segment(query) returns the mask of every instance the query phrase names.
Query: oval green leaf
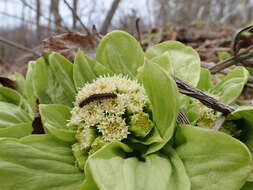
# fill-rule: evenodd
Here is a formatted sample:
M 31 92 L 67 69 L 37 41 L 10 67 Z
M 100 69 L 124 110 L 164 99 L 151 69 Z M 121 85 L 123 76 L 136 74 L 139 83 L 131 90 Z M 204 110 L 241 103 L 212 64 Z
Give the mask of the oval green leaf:
M 12 126 L 23 123 L 31 122 L 31 118 L 28 114 L 27 112 L 26 112 L 21 108 L 20 107 L 13 104 L 11 104 L 7 102 L 0 102 L 0 129 L 3 128 L 11 127 Z
M 196 127 L 188 126 L 182 126 L 178 128 L 176 135 L 175 142 L 176 151 L 183 162 L 191 182 L 191 190 L 215 190 L 219 189 L 230 190 L 239 190 L 247 180 L 252 170 L 252 158 L 250 152 L 244 144 L 228 135 L 224 133 Z
M 170 140 L 173 135 L 176 120 L 179 109 L 177 95 L 178 97 L 178 93 L 176 85 L 174 81 L 160 66 L 155 63 L 152 63 L 148 60 L 144 65 L 139 72 L 138 76 L 143 84 L 149 98 L 152 106 L 153 120 L 155 124 L 157 130 L 159 134 L 162 138 L 163 142 L 159 143 L 155 143 L 152 147 L 152 144 L 148 152 L 150 153 L 159 149 Z
M 18 138 L 30 135 L 30 133 L 31 135 L 33 130 L 32 123 L 33 122 L 29 122 L 25 123 L 22 123 L 14 125 L 4 128 L 0 128 L 0 137 L 11 137 Z
M 171 61 L 169 52 L 164 52 L 166 53 L 161 54 L 163 55 L 157 56 L 151 59 L 152 62 L 156 63 L 161 66 L 164 70 L 168 72 L 168 74 L 174 74 L 174 69 L 172 64 Z
M 62 55 L 55 53 L 53 53 L 49 55 L 49 64 L 55 77 L 55 79 L 61 86 L 64 91 L 62 92 L 68 97 L 69 101 L 69 106 L 73 104 L 72 103 L 75 99 L 76 91 L 73 79 L 73 64 L 64 57 Z
M 34 113 L 33 112 L 32 108 L 29 104 L 27 100 L 18 92 L 12 89 L 4 87 L 0 87 L 0 101 L 7 102 L 11 104 L 13 104 L 21 108 L 29 114 L 30 118 L 33 118 Z
M 49 58 L 51 63 L 49 65 L 44 58 L 39 58 L 33 65 L 30 75 L 30 81 L 31 81 L 35 96 L 38 98 L 40 103 L 45 104 L 62 104 L 72 106 L 75 96 L 75 89 L 73 79 L 72 80 L 73 65 L 60 55 L 54 53 Z
M 42 119 L 43 126 L 46 130 L 49 133 L 62 140 L 66 142 L 71 142 L 71 143 L 75 142 L 75 130 L 74 130 L 69 127 L 67 127 L 67 122 L 70 118 L 71 116 L 70 112 L 71 108 L 68 107 L 63 105 L 53 104 L 46 105 L 41 104 L 39 107 L 40 114 Z
M 219 100 L 223 102 L 224 103 L 228 104 L 232 102 L 240 95 L 242 91 L 244 86 L 247 82 L 249 74 L 247 70 L 243 67 L 239 66 L 234 69 L 227 75 L 222 79 L 223 80 L 216 85 L 215 85 L 211 91 L 212 94 L 217 95 L 219 96 Z
M 155 57 L 160 56 L 165 53 L 167 52 L 168 53 L 170 58 L 170 62 L 173 66 L 174 70 L 174 74 L 180 78 L 188 82 L 194 86 L 197 86 L 199 80 L 201 67 L 200 66 L 200 59 L 198 53 L 192 48 L 184 45 L 184 44 L 177 41 L 167 41 L 150 47 L 146 52 L 146 54 L 147 58 L 151 59 Z
M 96 190 L 152 190 L 156 189 L 161 190 L 166 190 L 170 189 L 177 190 L 190 190 L 190 182 L 182 162 L 177 155 L 176 152 L 171 149 L 167 148 L 165 154 L 158 153 L 147 156 L 143 162 L 134 157 L 126 157 L 126 151 L 129 151 L 125 145 L 117 143 L 111 143 L 90 157 L 85 168 L 86 176 L 85 182 L 81 188 L 81 190 L 91 189 Z
M 34 65 L 37 63 L 34 61 L 32 61 L 28 63 L 27 74 L 26 72 L 26 77 L 24 93 L 27 100 L 33 111 L 35 111 L 36 107 L 36 97 L 33 85 L 33 73 Z
M 76 89 L 82 88 L 86 82 L 91 82 L 97 78 L 98 77 L 102 75 L 110 74 L 111 72 L 111 71 L 97 61 L 87 56 L 80 50 L 78 50 L 78 51 L 75 58 L 73 69 L 73 78 L 75 83 Z
M 200 79 L 198 83 L 197 88 L 204 91 L 208 91 L 213 88 L 212 78 L 211 74 L 209 70 L 205 68 L 201 68 Z
M 144 64 L 144 54 L 138 42 L 134 37 L 125 32 L 121 31 L 114 31 L 112 32 L 107 34 L 101 41 L 98 48 L 96 53 L 96 57 L 99 62 L 105 66 L 110 70 L 117 74 L 124 74 L 134 78 L 134 77 L 137 73 L 137 69 Z
M 1 189 L 6 190 L 55 190 L 59 189 L 64 190 L 76 189 L 78 185 L 82 183 L 84 176 L 74 164 L 74 160 L 70 146 L 48 134 L 49 135 L 36 135 L 25 137 L 19 140 L 12 138 L 0 138 L 0 169 Z

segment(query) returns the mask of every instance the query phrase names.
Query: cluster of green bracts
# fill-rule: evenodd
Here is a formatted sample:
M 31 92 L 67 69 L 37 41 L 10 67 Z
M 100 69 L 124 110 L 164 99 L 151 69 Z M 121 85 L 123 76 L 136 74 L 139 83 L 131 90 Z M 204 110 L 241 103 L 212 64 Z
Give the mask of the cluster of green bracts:
M 106 35 L 101 41 L 96 53 L 96 59 L 86 56 L 84 52 L 78 51 L 73 63 L 56 53 L 51 53 L 29 63 L 28 69 L 25 79 L 18 74 L 14 77 L 18 86 L 18 91 L 0 85 L 0 190 L 131 190 L 249 190 L 253 188 L 253 165 L 252 161 L 253 141 L 253 107 L 248 105 L 238 106 L 236 101 L 248 79 L 248 71 L 242 67 L 235 67 L 227 76 L 220 76 L 217 84 L 212 84 L 212 76 L 209 71 L 200 67 L 200 60 L 196 51 L 179 42 L 169 41 L 155 45 L 144 52 L 137 41 L 130 35 L 121 31 L 115 31 Z M 206 107 L 197 100 L 190 98 L 179 93 L 176 84 L 170 75 L 175 75 L 193 86 L 202 90 L 226 104 L 233 104 L 236 108 L 234 112 L 227 116 L 219 131 L 213 130 L 213 126 L 221 113 Z M 45 134 L 32 134 L 33 128 L 32 123 L 34 119 L 37 105 L 38 106 Z M 181 125 L 176 123 L 179 110 L 184 111 L 192 125 Z

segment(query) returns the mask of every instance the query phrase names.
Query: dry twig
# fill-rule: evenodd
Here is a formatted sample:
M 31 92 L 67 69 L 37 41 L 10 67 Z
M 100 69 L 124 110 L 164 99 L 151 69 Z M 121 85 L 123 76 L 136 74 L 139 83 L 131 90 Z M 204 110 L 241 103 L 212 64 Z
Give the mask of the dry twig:
M 212 67 L 214 67 L 216 64 L 212 62 L 201 62 L 201 67 L 209 69 Z M 231 70 L 227 68 L 224 69 L 218 72 L 224 74 L 225 74 L 225 75 L 229 73 Z M 245 62 L 244 66 L 249 66 L 249 64 L 252 68 L 253 67 L 253 63 L 251 62 Z M 253 76 L 249 76 L 248 81 L 248 83 L 253 83 Z
M 235 109 L 232 107 L 223 103 L 208 95 L 202 91 L 188 84 L 182 80 L 175 76 L 173 76 L 174 79 L 178 87 L 180 93 L 184 94 L 193 98 L 197 99 L 206 106 L 222 113 L 225 115 L 227 115 L 234 111 Z
M 240 37 L 242 33 L 248 31 L 253 31 L 252 28 L 253 30 L 253 26 L 252 25 L 247 27 L 246 27 L 239 30 L 236 34 L 232 43 L 232 49 L 233 55 L 237 55 L 237 54 L 239 51 L 239 47 L 237 47 L 241 44 L 239 44 L 240 40 Z
M 74 10 L 66 0 L 64 0 L 64 2 L 67 6 L 72 12 L 72 13 L 79 22 L 88 35 L 90 34 L 89 30 L 88 29 L 82 21 L 75 10 Z
M 0 37 L 0 42 L 4 43 L 17 49 L 27 52 L 34 54 L 32 55 L 40 56 L 40 54 L 33 50 L 21 45 L 14 42 L 6 39 L 2 37 Z
M 191 124 L 187 117 L 183 111 L 180 111 L 178 115 L 177 120 L 176 119 L 177 124 L 183 124 L 190 125 Z
M 25 20 L 22 18 L 18 16 L 14 15 L 4 12 L 0 11 L 0 14 L 5 16 L 14 18 L 15 19 L 20 20 L 26 23 L 33 24 L 31 25 L 36 25 L 36 23 L 34 21 L 30 20 Z M 44 28 L 50 31 L 57 31 L 49 27 L 42 25 L 39 26 L 42 28 Z
M 135 24 L 136 24 L 137 38 L 142 48 L 143 50 L 144 48 L 144 47 L 142 43 L 141 34 L 139 25 L 140 19 L 141 18 L 137 18 Z
M 236 64 L 244 61 L 248 59 L 253 57 L 253 52 L 249 52 L 245 50 L 241 53 L 235 56 L 233 56 L 223 61 L 221 61 L 214 66 L 209 69 L 212 74 L 213 74 L 217 73 L 226 68 Z
M 26 0 L 20 0 L 23 4 L 23 5 L 31 10 L 36 13 L 37 10 L 32 6 L 28 3 L 27 4 Z M 54 22 L 53 21 L 50 17 L 48 17 L 42 14 L 40 16 L 42 17 L 50 23 Z M 57 27 L 63 32 L 67 32 L 65 31 L 70 32 L 70 30 L 66 27 Z

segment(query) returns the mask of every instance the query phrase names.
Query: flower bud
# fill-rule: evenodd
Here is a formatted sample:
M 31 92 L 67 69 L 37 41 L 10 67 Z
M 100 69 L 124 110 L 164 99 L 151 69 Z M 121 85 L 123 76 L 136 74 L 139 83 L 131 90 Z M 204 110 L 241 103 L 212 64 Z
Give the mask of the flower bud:
M 88 157 L 88 155 L 87 151 L 83 150 L 82 149 L 80 145 L 80 143 L 76 143 L 72 145 L 72 151 L 76 161 L 76 163 L 75 163 L 77 167 L 78 167 L 82 170 L 84 170 L 84 166 L 86 161 Z
M 91 146 L 91 148 L 89 152 L 89 156 L 90 155 L 94 153 L 100 149 L 107 144 L 109 143 L 105 141 L 104 141 L 102 137 L 100 136 L 101 137 L 97 137 L 94 141 Z
M 153 124 L 149 118 L 149 115 L 146 113 L 142 113 L 144 112 L 136 114 L 135 114 L 131 116 L 130 126 L 129 127 L 129 131 L 131 131 L 135 136 L 139 137 L 143 137 L 147 136 L 148 133 L 152 130 L 153 126 Z

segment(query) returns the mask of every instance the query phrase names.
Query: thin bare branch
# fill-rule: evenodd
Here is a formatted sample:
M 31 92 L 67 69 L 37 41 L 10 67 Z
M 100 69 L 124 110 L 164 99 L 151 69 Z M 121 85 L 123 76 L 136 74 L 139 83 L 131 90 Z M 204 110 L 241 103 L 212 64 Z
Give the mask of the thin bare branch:
M 27 4 L 26 0 L 20 0 L 23 4 L 26 8 L 27 7 L 32 10 L 36 12 L 36 9 L 28 3 Z
M 75 29 L 76 29 L 77 18 L 75 17 L 75 13 L 77 13 L 78 6 L 79 0 L 71 0 L 73 1 L 72 4 L 72 5 L 74 12 L 72 10 L 72 28 Z
M 4 43 L 17 49 L 27 52 L 34 54 L 33 55 L 39 56 L 41 55 L 37 52 L 33 50 L 21 45 L 14 42 L 6 39 L 2 37 L 0 37 L 0 42 Z
M 209 69 L 212 67 L 214 67 L 216 64 L 212 62 L 201 62 L 201 67 Z M 231 70 L 227 68 L 224 69 L 218 72 L 224 74 L 225 74 L 225 75 L 229 73 Z M 248 81 L 248 83 L 253 83 L 253 76 L 249 76 Z M 253 67 L 253 63 L 249 62 L 247 62 L 243 65 L 246 66 L 252 65 L 250 66 Z
M 114 0 L 109 11 L 108 12 L 104 20 L 100 30 L 100 33 L 104 35 L 105 34 L 107 33 L 108 29 L 109 28 L 113 17 L 117 9 L 120 2 L 120 0 Z
M 36 13 L 37 12 L 36 8 L 35 8 L 28 3 L 27 4 L 26 0 L 20 0 L 23 4 L 23 5 Z M 41 13 L 41 15 L 40 15 L 42 18 L 46 20 L 50 23 L 54 22 L 53 21 L 50 17 L 48 17 Z M 71 31 L 66 27 L 61 26 L 63 27 L 58 27 L 60 31 L 64 32 L 68 31 L 67 32 Z
M 235 55 L 237 54 L 239 50 L 238 48 L 241 34 L 246 31 L 252 31 L 253 27 L 253 25 L 246 27 L 239 30 L 236 34 L 233 41 L 232 46 L 232 50 L 234 55 Z
M 249 52 L 247 53 L 243 52 L 235 56 L 233 56 L 223 61 L 221 61 L 214 66 L 210 68 L 210 72 L 213 74 L 217 73 L 226 68 L 236 64 L 244 61 L 248 59 L 253 57 L 253 52 Z
M 10 13 L 2 12 L 0 10 L 0 14 L 5 16 L 15 18 L 15 19 L 23 21 L 24 23 L 28 23 L 33 25 L 37 25 L 35 24 L 37 23 L 31 20 L 24 20 L 24 18 L 18 17 L 19 16 L 8 14 Z M 42 25 L 40 25 L 40 28 L 44 28 L 50 31 L 55 31 L 55 30 L 49 27 Z
M 89 30 L 88 29 L 82 21 L 75 10 L 74 10 L 66 0 L 63 0 L 64 2 L 67 6 L 72 12 L 73 15 L 79 22 L 88 35 L 90 34 Z
M 92 23 L 92 18 L 91 20 L 93 13 L 94 13 L 97 6 L 97 1 L 93 1 L 92 4 L 92 6 L 90 10 L 89 11 L 87 20 L 87 24 L 89 27 Z

